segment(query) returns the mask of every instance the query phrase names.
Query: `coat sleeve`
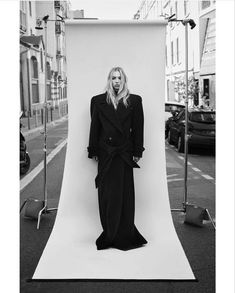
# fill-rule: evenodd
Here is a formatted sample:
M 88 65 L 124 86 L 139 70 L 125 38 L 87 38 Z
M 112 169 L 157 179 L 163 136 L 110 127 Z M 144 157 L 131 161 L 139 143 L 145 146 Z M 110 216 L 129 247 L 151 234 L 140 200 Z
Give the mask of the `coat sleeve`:
M 145 149 L 143 146 L 144 140 L 144 116 L 142 102 L 142 98 L 139 96 L 137 96 L 137 98 L 136 102 L 134 106 L 133 121 L 132 126 L 133 136 L 134 148 L 133 152 L 133 156 L 138 157 L 142 157 L 142 154 Z
M 93 97 L 91 101 L 90 108 L 91 122 L 90 127 L 89 142 L 89 146 L 87 147 L 88 153 L 88 158 L 91 158 L 99 155 L 98 146 L 99 139 L 100 133 L 100 122 L 98 113 L 94 97 Z

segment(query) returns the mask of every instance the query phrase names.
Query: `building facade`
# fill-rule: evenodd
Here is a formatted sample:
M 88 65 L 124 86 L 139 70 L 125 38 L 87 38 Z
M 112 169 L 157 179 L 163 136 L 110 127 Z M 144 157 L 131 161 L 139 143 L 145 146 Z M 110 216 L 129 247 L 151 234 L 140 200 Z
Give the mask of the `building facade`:
M 209 95 L 210 106 L 215 108 L 215 19 L 215 1 L 173 0 L 143 0 L 140 5 L 139 9 L 133 18 L 138 19 L 147 19 L 166 18 L 174 14 L 176 19 L 183 19 L 188 18 L 193 19 L 196 24 L 195 29 L 188 29 L 188 60 L 189 92 L 189 106 L 204 104 L 203 97 Z M 185 33 L 185 27 L 179 22 L 169 22 L 166 32 L 166 49 L 165 53 L 166 61 L 166 100 L 184 102 L 185 94 L 185 58 L 186 54 Z
M 67 1 L 20 1 L 20 79 L 21 109 L 25 116 L 31 116 L 36 111 L 40 111 L 43 107 L 45 96 L 45 73 L 47 78 L 46 86 L 47 90 L 47 98 L 52 106 L 57 107 L 62 103 L 67 103 L 67 86 L 66 67 L 65 42 L 64 23 L 59 21 L 60 19 L 59 15 L 66 19 L 69 9 L 69 5 Z M 45 34 L 43 22 L 40 30 L 40 21 L 45 15 L 49 15 L 49 19 L 54 21 L 47 21 L 47 56 L 45 56 Z M 45 64 L 45 57 L 46 59 L 46 67 Z
M 214 0 L 212 1 L 200 1 L 199 8 L 199 15 L 200 37 L 200 68 L 199 79 L 200 83 L 201 95 L 208 95 L 210 102 L 210 107 L 216 108 L 216 93 L 215 89 L 216 85 L 216 72 L 215 68 L 216 58 L 216 21 L 215 17 L 216 5 L 216 1 Z

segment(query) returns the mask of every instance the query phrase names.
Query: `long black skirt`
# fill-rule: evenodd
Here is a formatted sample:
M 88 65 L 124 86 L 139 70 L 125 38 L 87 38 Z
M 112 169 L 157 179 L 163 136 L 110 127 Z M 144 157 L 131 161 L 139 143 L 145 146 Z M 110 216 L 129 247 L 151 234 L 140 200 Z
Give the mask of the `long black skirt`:
M 120 156 L 115 156 L 108 171 L 102 181 L 98 189 L 99 211 L 103 231 L 96 241 L 97 249 L 99 250 L 111 247 L 123 250 L 133 249 L 141 246 L 147 243 L 144 237 L 139 232 L 134 224 L 135 202 L 133 168 L 124 162 Z

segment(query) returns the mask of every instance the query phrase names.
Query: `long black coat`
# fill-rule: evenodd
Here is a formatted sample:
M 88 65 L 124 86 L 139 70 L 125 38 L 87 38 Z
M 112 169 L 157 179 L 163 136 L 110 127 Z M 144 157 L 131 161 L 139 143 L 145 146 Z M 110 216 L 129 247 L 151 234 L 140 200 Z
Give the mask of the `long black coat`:
M 91 121 L 88 151 L 88 157 L 91 158 L 97 156 L 99 160 L 98 165 L 98 174 L 95 180 L 98 191 L 99 207 L 101 223 L 103 228 L 103 232 L 96 241 L 97 249 L 104 249 L 110 247 L 115 247 L 124 250 L 135 248 L 147 243 L 143 236 L 140 234 L 134 224 L 134 191 L 133 168 L 140 168 L 133 160 L 133 156 L 137 157 L 141 157 L 144 150 L 143 143 L 143 132 L 144 118 L 142 104 L 142 100 L 140 96 L 131 94 L 128 99 L 128 108 L 120 101 L 116 110 L 115 110 L 112 104 L 106 103 L 106 93 L 92 97 L 91 103 Z

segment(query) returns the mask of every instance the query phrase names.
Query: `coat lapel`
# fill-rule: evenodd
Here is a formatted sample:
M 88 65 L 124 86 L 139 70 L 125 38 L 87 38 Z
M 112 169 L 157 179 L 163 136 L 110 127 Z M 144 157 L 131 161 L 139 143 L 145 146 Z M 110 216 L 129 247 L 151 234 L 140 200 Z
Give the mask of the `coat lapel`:
M 117 129 L 122 133 L 123 133 L 122 122 L 125 121 L 132 111 L 132 105 L 130 105 L 126 108 L 122 103 L 119 104 L 117 110 L 115 110 L 113 106 L 109 104 L 107 104 L 106 99 L 106 94 L 104 94 L 102 99 L 99 103 L 99 108 L 101 112 L 113 125 Z
M 131 113 L 132 111 L 132 105 L 127 106 L 129 107 L 124 107 L 126 106 L 122 103 L 121 102 L 118 106 L 117 113 L 118 116 L 120 121 L 121 121 L 121 123 L 125 121 Z
M 123 133 L 123 131 L 121 123 L 119 119 L 118 118 L 116 111 L 113 107 L 112 105 L 107 104 L 106 100 L 106 96 L 104 93 L 104 98 L 100 101 L 98 106 L 101 112 L 112 124 L 117 129 L 122 133 Z

